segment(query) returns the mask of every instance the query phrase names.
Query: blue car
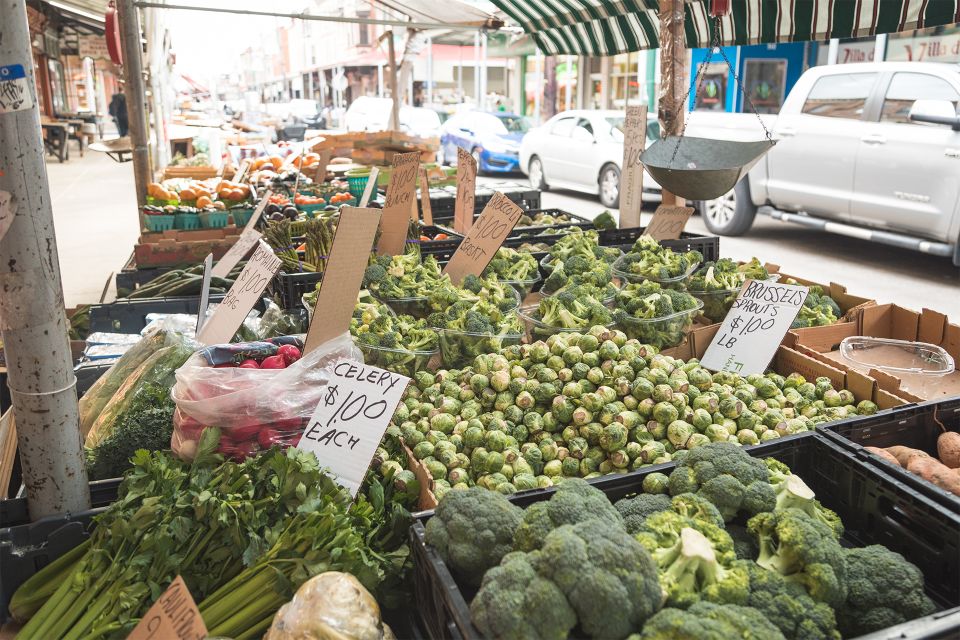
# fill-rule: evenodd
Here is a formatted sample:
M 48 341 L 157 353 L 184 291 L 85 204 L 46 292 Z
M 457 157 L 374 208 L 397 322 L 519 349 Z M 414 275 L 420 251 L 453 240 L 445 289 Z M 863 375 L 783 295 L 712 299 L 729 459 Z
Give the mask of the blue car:
M 521 141 L 531 126 L 529 122 L 524 116 L 502 112 L 492 112 L 472 111 L 453 116 L 443 124 L 441 136 L 441 156 L 445 164 L 456 165 L 458 148 L 463 148 L 472 154 L 480 172 L 503 173 L 519 171 L 519 150 Z

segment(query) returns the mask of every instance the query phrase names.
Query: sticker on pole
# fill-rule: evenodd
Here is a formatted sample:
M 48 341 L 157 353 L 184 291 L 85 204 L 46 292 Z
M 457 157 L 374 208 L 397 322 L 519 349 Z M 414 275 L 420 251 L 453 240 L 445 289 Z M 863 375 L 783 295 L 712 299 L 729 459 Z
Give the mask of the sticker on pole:
M 329 469 L 339 484 L 356 496 L 375 452 L 409 381 L 407 377 L 355 361 L 342 359 L 329 369 L 330 377 L 327 387 L 297 446 L 301 450 L 314 452 L 322 467 Z
M 0 66 L 0 113 L 9 113 L 31 109 L 34 105 L 27 76 L 23 66 L 19 64 Z
M 182 577 L 178 575 L 170 585 L 144 615 L 128 637 L 128 640 L 202 640 L 209 635 L 197 606 Z
M 727 371 L 744 375 L 764 373 L 808 295 L 808 288 L 804 286 L 779 284 L 771 281 L 747 280 L 709 347 L 701 360 L 702 367 L 716 371 Z

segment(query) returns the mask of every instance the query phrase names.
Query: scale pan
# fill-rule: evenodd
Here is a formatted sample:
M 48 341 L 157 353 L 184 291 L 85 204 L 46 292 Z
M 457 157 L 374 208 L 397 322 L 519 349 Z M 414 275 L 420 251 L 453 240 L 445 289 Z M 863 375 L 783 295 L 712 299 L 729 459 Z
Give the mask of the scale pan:
M 685 199 L 698 201 L 715 199 L 729 192 L 736 184 L 774 144 L 767 140 L 744 142 L 691 137 L 678 137 L 668 137 L 655 142 L 640 155 L 641 161 L 650 175 L 667 191 Z M 679 143 L 681 148 L 671 163 L 675 148 Z

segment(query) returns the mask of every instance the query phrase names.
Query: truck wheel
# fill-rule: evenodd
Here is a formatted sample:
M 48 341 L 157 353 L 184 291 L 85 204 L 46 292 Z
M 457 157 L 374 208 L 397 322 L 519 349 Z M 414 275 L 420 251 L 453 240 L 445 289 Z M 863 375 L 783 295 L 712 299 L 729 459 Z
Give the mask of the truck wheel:
M 728 193 L 714 200 L 699 203 L 699 211 L 708 230 L 716 235 L 735 236 L 743 235 L 751 228 L 758 208 L 752 202 L 747 179 L 743 179 Z
M 598 179 L 599 199 L 602 205 L 607 208 L 619 208 L 620 198 L 620 171 L 614 164 L 606 164 L 601 171 Z

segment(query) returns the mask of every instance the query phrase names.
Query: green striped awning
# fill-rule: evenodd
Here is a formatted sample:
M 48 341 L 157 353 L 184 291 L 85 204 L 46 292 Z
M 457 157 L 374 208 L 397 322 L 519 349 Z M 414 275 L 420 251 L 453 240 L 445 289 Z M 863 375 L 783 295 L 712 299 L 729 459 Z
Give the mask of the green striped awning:
M 824 41 L 834 38 L 852 38 L 920 29 L 960 22 L 960 0 L 733 0 L 731 14 L 721 19 L 721 38 L 725 46 L 783 42 Z M 540 50 L 548 55 L 561 54 L 603 56 L 659 47 L 658 0 L 491 0 L 535 39 Z M 687 0 L 685 7 L 686 47 L 691 48 L 707 47 L 712 42 L 713 26 L 709 17 L 710 0 Z

